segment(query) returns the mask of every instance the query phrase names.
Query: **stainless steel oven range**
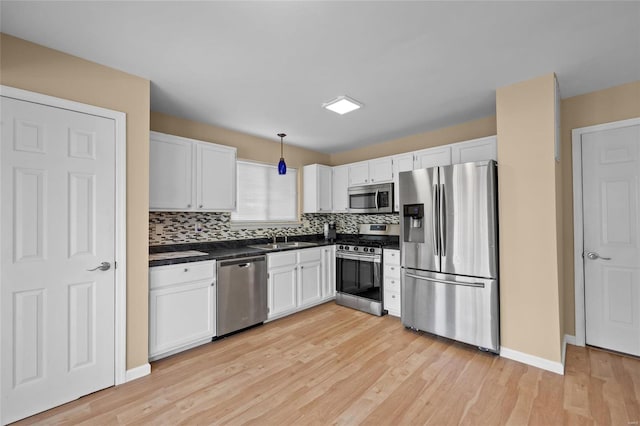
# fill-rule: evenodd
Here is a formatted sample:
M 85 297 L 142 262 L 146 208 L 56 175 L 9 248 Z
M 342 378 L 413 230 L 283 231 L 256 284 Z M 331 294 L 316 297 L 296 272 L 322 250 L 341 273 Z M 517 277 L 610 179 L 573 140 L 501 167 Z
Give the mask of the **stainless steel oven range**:
M 351 240 L 338 242 L 336 249 L 336 303 L 345 306 L 360 310 L 375 315 L 380 316 L 384 314 L 382 299 L 383 290 L 382 247 L 399 234 L 399 225 L 381 224 L 364 224 L 359 226 L 359 234 Z

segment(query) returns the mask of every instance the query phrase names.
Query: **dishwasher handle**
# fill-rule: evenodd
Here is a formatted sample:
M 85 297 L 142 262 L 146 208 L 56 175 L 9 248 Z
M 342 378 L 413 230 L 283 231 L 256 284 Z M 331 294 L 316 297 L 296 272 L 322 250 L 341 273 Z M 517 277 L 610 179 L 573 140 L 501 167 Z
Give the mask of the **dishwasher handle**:
M 266 262 L 266 256 L 259 256 L 257 257 L 253 257 L 236 259 L 232 259 L 224 261 L 219 262 L 218 265 L 219 267 L 232 266 L 237 265 L 242 268 L 250 266 L 254 263 L 259 262 Z

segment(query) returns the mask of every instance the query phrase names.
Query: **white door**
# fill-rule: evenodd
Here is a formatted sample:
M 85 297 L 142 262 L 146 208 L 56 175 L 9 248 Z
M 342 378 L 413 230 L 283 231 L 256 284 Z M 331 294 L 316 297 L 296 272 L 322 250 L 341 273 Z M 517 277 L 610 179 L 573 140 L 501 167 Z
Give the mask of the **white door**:
M 586 344 L 640 356 L 640 249 L 638 244 L 640 235 L 640 218 L 638 208 L 640 200 L 640 125 L 582 134 L 584 245 Z
M 1 332 L 2 422 L 11 422 L 53 407 L 114 384 L 115 371 L 114 360 L 115 216 L 115 124 L 113 120 L 53 107 L 2 97 L 1 191 L 2 201 L 0 224 L 2 228 L 0 290 L 2 307 Z M 94 269 L 103 262 L 109 262 L 108 270 Z

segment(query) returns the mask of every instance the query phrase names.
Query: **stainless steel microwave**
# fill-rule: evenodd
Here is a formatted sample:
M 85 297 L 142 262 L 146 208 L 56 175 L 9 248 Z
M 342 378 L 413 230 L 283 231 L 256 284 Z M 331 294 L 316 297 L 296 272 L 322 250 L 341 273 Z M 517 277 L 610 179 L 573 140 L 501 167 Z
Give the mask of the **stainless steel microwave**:
M 354 213 L 393 213 L 393 183 L 383 184 L 369 185 L 353 187 L 349 187 L 348 191 L 349 207 L 349 212 Z

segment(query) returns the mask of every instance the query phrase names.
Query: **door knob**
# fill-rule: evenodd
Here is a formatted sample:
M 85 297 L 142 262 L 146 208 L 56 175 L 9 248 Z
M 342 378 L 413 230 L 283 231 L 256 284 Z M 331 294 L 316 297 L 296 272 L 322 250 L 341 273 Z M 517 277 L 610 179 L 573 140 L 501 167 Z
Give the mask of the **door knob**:
M 584 254 L 588 259 L 593 260 L 599 259 L 604 260 L 611 260 L 611 258 L 609 257 L 601 257 L 598 253 L 594 252 L 585 252 Z
M 87 271 L 97 271 L 95 270 L 105 271 L 109 270 L 111 266 L 109 262 L 102 262 L 101 265 L 98 266 L 92 269 L 88 269 Z

